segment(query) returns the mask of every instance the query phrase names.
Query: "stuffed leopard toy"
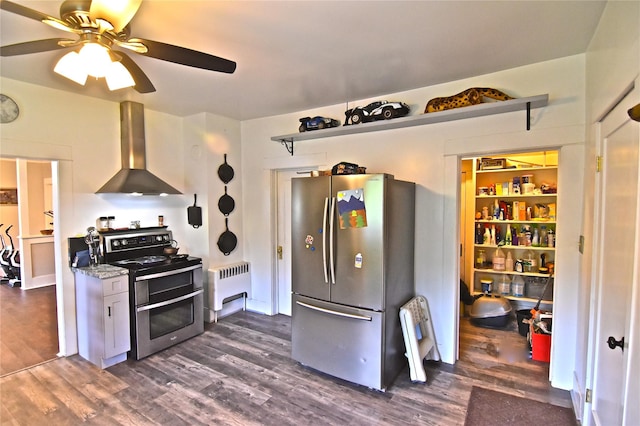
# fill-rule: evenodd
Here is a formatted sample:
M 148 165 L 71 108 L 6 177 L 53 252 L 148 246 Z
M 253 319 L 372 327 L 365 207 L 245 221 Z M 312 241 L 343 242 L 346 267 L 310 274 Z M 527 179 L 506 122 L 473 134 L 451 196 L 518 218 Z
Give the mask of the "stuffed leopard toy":
M 474 87 L 476 88 L 470 88 L 453 96 L 447 97 L 439 97 L 429 100 L 425 109 L 425 113 L 440 111 L 479 104 L 483 102 L 483 98 L 489 98 L 501 101 L 513 99 L 512 97 L 496 89 Z

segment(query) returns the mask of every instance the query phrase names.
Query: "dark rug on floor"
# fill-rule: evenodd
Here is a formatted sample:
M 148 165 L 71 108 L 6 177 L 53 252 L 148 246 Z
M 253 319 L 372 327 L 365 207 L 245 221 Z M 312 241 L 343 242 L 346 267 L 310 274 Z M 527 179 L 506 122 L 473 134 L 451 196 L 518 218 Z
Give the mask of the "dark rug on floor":
M 572 409 L 540 402 L 474 386 L 470 395 L 465 423 L 465 426 L 485 426 L 490 425 L 495 426 L 516 424 L 527 425 L 562 426 L 573 426 L 577 425 Z

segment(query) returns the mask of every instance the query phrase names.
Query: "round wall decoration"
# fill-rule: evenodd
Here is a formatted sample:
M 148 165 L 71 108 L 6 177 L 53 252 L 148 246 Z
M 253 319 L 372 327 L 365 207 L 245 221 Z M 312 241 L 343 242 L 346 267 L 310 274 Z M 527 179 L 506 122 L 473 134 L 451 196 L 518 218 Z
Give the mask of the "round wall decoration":
M 0 123 L 9 123 L 15 120 L 19 115 L 19 110 L 18 106 L 14 100 L 8 96 L 0 93 Z

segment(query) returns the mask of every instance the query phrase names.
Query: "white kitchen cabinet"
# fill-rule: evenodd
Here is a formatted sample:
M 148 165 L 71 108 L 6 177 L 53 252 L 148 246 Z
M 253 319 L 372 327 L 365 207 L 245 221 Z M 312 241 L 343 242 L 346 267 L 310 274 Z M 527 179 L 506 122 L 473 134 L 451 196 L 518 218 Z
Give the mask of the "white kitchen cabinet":
M 114 268 L 107 265 L 99 265 L 100 272 L 87 268 L 78 268 L 75 274 L 78 333 L 78 349 L 81 356 L 101 368 L 106 368 L 125 360 L 130 349 L 130 324 L 128 274 L 122 274 L 123 268 Z
M 483 292 L 482 280 L 491 281 L 491 292 L 508 298 L 513 301 L 528 303 L 537 302 L 542 295 L 542 304 L 553 305 L 553 278 L 545 292 L 544 288 L 550 276 L 550 271 L 541 267 L 542 259 L 553 270 L 556 259 L 555 239 L 557 230 L 557 151 L 538 153 L 529 153 L 527 157 L 503 155 L 475 160 L 474 178 L 475 182 L 475 215 L 473 234 L 474 265 L 472 269 L 471 292 L 478 294 Z M 510 254 L 515 268 L 496 268 L 492 261 L 498 247 L 506 257 Z M 536 190 L 525 190 L 521 182 L 526 179 L 531 180 Z M 520 180 L 520 191 L 515 193 L 513 183 L 515 178 Z M 527 255 L 531 255 L 536 264 L 528 266 Z M 485 235 L 490 236 L 495 233 L 495 240 L 486 241 Z M 508 227 L 511 232 L 511 240 L 507 241 L 506 235 Z M 479 263 L 483 251 L 486 259 L 484 264 Z M 537 242 L 530 241 L 537 232 Z M 503 280 L 511 285 L 500 286 Z M 532 157 L 531 165 L 526 160 Z M 514 211 L 516 207 L 521 207 L 518 212 Z M 519 261 L 522 268 L 518 268 Z

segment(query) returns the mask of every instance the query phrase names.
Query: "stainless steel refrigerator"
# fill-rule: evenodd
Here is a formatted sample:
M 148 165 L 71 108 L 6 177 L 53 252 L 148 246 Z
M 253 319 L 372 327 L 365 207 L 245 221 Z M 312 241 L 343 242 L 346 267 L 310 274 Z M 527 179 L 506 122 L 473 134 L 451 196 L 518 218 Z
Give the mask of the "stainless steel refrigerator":
M 388 174 L 363 174 L 292 178 L 292 358 L 304 365 L 333 376 L 378 390 L 385 390 L 407 364 L 398 309 L 414 295 L 415 183 L 396 180 Z

